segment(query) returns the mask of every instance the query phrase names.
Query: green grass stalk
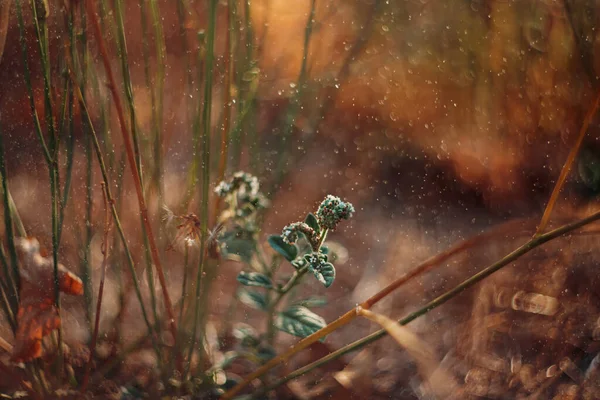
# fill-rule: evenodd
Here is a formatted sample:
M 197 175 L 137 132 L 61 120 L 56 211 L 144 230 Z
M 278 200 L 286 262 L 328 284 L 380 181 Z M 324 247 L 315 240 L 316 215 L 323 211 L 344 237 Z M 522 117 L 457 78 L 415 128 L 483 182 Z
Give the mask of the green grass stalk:
M 12 332 L 15 333 L 17 327 L 16 316 L 15 312 L 18 308 L 18 303 L 13 303 L 10 299 L 8 293 L 14 288 L 10 286 L 10 282 L 5 282 L 4 279 L 0 279 L 0 295 L 2 296 L 0 304 L 11 327 Z M 3 246 L 0 246 L 0 261 L 2 264 L 5 275 L 9 273 L 9 268 L 8 263 L 5 252 Z
M 150 6 L 155 42 L 155 48 L 157 63 L 156 74 L 154 82 L 156 90 L 151 92 L 153 119 L 154 141 L 154 155 L 155 181 L 159 198 L 159 207 L 163 200 L 164 187 L 163 176 L 163 137 L 162 133 L 163 125 L 163 114 L 164 92 L 165 75 L 166 53 L 166 46 L 164 37 L 163 26 L 161 22 L 160 12 L 157 0 L 150 0 Z
M 223 87 L 224 92 L 223 109 L 219 155 L 219 161 L 217 183 L 224 180 L 227 167 L 231 116 L 232 110 L 232 100 L 231 96 L 232 90 L 233 72 L 232 57 L 233 59 L 231 39 L 233 26 L 231 12 L 233 0 L 228 0 L 227 5 L 227 26 L 225 50 L 224 61 L 224 73 L 225 77 Z M 217 221 L 220 206 L 222 198 L 215 194 L 213 202 L 213 211 L 211 221 Z
M 292 133 L 297 115 L 300 109 L 301 98 L 304 91 L 307 79 L 308 63 L 308 55 L 313 29 L 316 10 L 316 0 L 311 0 L 311 4 L 308 18 L 305 26 L 303 51 L 301 65 L 294 92 L 291 97 L 289 105 L 286 111 L 283 130 L 281 135 L 279 155 L 275 172 L 271 191 L 269 191 L 269 195 L 272 195 L 280 184 L 285 172 L 289 156 L 289 152 L 286 147 Z
M 108 79 L 108 86 L 111 91 L 119 122 L 128 160 L 132 174 L 140 211 L 147 233 L 154 265 L 155 265 L 162 288 L 163 297 L 167 314 L 169 325 L 174 341 L 177 339 L 177 330 L 175 317 L 167 286 L 161 261 L 159 255 L 149 218 L 147 209 L 143 194 L 140 175 L 137 172 L 135 157 L 132 144 L 129 135 L 121 101 L 118 93 L 115 79 L 110 64 L 110 60 L 93 2 L 86 2 L 86 8 L 88 17 L 92 24 L 94 32 L 100 51 L 102 60 Z
M 10 194 L 8 184 L 4 145 L 4 139 L 2 130 L 0 128 L 0 177 L 2 189 L 2 198 L 4 210 L 5 235 L 6 235 L 12 271 L 8 268 L 5 256 L 3 259 L 4 273 L 7 281 L 6 284 L 7 295 L 12 313 L 15 316 L 18 309 L 20 281 L 19 267 L 16 249 L 14 239 L 13 221 L 9 198 Z
M 60 314 L 60 286 L 58 268 L 59 224 L 59 206 L 60 196 L 58 162 L 59 141 L 56 130 L 53 109 L 52 89 L 49 52 L 48 29 L 46 20 L 49 13 L 48 4 L 42 0 L 31 0 L 30 2 L 39 49 L 40 60 L 43 72 L 44 90 L 45 116 L 46 126 L 49 133 L 49 142 L 48 146 L 49 156 L 48 165 L 50 178 L 52 233 L 52 256 L 54 268 L 54 286 L 55 304 Z M 64 360 L 62 341 L 62 328 L 60 325 L 57 330 L 58 332 L 58 352 L 57 365 L 60 372 L 58 376 L 62 376 Z
M 201 304 L 202 301 L 201 290 L 207 291 L 210 289 L 207 284 L 203 286 L 203 279 L 205 264 L 207 260 L 207 246 L 206 242 L 208 229 L 209 208 L 210 156 L 211 118 L 212 102 L 212 83 L 214 59 L 214 42 L 216 31 L 216 12 L 218 0 L 210 0 L 208 18 L 209 20 L 207 32 L 206 67 L 206 73 L 204 79 L 204 98 L 202 112 L 203 131 L 202 134 L 202 162 L 201 166 L 202 170 L 201 202 L 201 241 L 200 256 L 197 273 L 196 286 L 194 320 L 192 331 L 191 343 L 188 354 L 188 364 L 186 372 L 190 372 L 193 352 L 196 344 L 199 320 L 201 309 L 206 304 Z M 204 325 L 200 330 L 200 337 L 198 341 L 203 348 L 204 338 Z M 200 360 L 202 360 L 204 352 L 200 350 Z M 201 367 L 202 362 L 198 363 Z
M 84 290 L 84 294 L 86 309 L 86 319 L 90 328 L 92 328 L 93 304 L 93 296 L 92 292 L 93 288 L 92 281 L 91 258 L 91 244 L 93 237 L 93 174 L 93 161 L 92 138 L 88 133 L 84 139 L 84 145 L 86 160 L 86 207 L 84 225 L 85 238 L 83 258 L 82 263 Z
M 30 105 L 31 113 L 33 119 L 35 131 L 41 144 L 44 157 L 49 166 L 52 162 L 52 157 L 46 143 L 41 125 L 35 104 L 34 95 L 31 79 L 31 75 L 28 58 L 28 48 L 25 35 L 25 30 L 22 9 L 21 0 L 16 0 L 16 8 L 19 31 L 19 37 L 21 48 L 24 72 L 24 78 L 26 85 Z
M 161 150 L 160 129 L 159 122 L 157 118 L 156 101 L 156 93 L 155 93 L 150 70 L 150 53 L 148 39 L 149 35 L 147 23 L 147 19 L 146 0 L 141 0 L 139 3 L 140 7 L 142 32 L 142 49 L 144 61 L 144 67 L 146 87 L 150 94 L 153 123 L 152 131 L 154 138 L 154 169 L 152 182 L 156 185 L 157 192 L 159 196 L 158 207 L 161 208 L 162 198 L 161 168 L 160 158 Z M 146 272 L 150 294 L 151 303 L 156 327 L 159 320 L 152 264 L 152 259 L 146 234 L 144 231 L 144 244 L 146 263 Z M 141 220 L 143 231 L 145 228 Z M 159 66 L 162 61 L 158 61 Z
M 79 87 L 76 87 L 76 92 L 81 106 L 82 118 L 84 118 L 91 134 L 93 146 L 97 157 L 101 172 L 111 213 L 125 253 L 127 262 L 131 275 L 136 296 L 140 304 L 141 312 L 154 348 L 157 355 L 157 360 L 160 367 L 162 358 L 153 330 L 152 324 L 150 322 L 144 303 L 132 255 L 130 250 L 119 218 L 117 212 L 114 199 L 110 187 L 110 182 L 99 142 L 88 111 L 85 100 Z M 71 81 L 74 82 L 73 76 Z
M 133 147 L 135 155 L 135 163 L 142 187 L 144 187 L 144 182 L 142 170 L 142 157 L 140 147 L 135 106 L 131 77 L 129 69 L 128 54 L 125 34 L 123 14 L 123 4 L 122 0 L 114 0 L 114 6 L 116 22 L 117 43 L 121 65 L 125 95 L 129 112 L 130 119 L 129 124 L 133 141 Z
M 85 372 L 81 387 L 81 392 L 84 393 L 88 384 L 93 360 L 95 356 L 95 352 L 99 330 L 99 326 L 104 286 L 105 282 L 109 249 L 110 216 L 108 196 L 106 190 L 106 185 L 103 181 L 102 186 L 105 210 L 105 226 L 101 252 L 103 256 L 101 277 L 99 285 L 96 311 L 92 337 L 90 345 L 90 355 Z

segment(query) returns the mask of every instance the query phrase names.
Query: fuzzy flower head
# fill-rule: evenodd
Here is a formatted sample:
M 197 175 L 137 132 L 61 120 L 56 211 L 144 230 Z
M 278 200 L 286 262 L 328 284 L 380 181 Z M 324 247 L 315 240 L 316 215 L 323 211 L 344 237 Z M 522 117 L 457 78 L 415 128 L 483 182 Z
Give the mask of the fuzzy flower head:
M 281 236 L 284 241 L 289 244 L 294 244 L 298 239 L 300 233 L 304 234 L 311 245 L 313 249 L 318 241 L 318 233 L 312 228 L 307 224 L 303 222 L 297 222 L 286 226 L 283 230 Z
M 342 219 L 348 220 L 356 210 L 351 203 L 342 201 L 339 197 L 328 195 L 320 205 L 316 214 L 319 224 L 322 228 L 333 230 Z
M 230 179 L 220 182 L 215 189 L 215 193 L 220 197 L 224 197 L 229 205 L 238 209 L 236 212 L 236 217 L 245 217 L 251 214 L 256 210 L 268 207 L 268 201 L 259 190 L 260 186 L 257 177 L 242 171 L 237 171 Z
M 258 179 L 252 175 L 242 171 L 238 171 L 228 180 L 221 181 L 214 191 L 221 197 L 224 197 L 234 192 L 242 193 L 252 197 L 258 195 L 259 185 Z

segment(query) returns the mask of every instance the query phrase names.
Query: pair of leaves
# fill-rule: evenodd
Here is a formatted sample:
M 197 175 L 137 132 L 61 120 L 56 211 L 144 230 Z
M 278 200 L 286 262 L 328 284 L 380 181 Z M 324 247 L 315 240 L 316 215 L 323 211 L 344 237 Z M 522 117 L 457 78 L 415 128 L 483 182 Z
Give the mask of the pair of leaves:
M 299 302 L 291 306 L 284 311 L 279 313 L 274 321 L 277 328 L 282 331 L 300 337 L 305 337 L 315 332 L 324 327 L 326 323 L 324 319 L 307 308 L 306 306 Z M 240 301 L 249 306 L 258 310 L 267 311 L 268 307 L 266 297 L 261 293 L 255 291 L 244 289 L 238 291 L 238 297 Z M 305 302 L 306 305 L 322 305 L 317 299 L 307 299 Z

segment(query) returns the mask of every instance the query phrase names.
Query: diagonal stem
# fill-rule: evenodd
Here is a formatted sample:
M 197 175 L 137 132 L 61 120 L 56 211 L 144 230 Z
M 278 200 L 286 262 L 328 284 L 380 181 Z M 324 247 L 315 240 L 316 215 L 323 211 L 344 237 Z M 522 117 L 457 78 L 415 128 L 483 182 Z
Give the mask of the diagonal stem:
M 504 234 L 508 232 L 514 231 L 515 227 L 524 224 L 531 225 L 535 222 L 531 219 L 526 220 L 517 220 L 503 225 L 500 229 L 496 229 L 479 235 L 461 242 L 457 245 L 427 260 L 412 270 L 397 279 L 389 285 L 359 305 L 364 309 L 369 309 L 389 294 L 405 284 L 412 279 L 428 271 L 444 262 L 453 256 L 486 241 L 491 237 Z M 296 354 L 324 337 L 332 332 L 349 323 L 357 317 L 356 310 L 352 309 L 320 330 L 301 340 L 294 345 L 288 350 L 274 358 L 259 368 L 253 373 L 249 375 L 239 384 L 228 392 L 224 394 L 223 399 L 230 398 L 253 380 L 263 375 L 270 370 L 278 365 L 287 361 Z
M 545 234 L 533 238 L 498 261 L 485 268 L 455 287 L 425 305 L 418 310 L 398 321 L 400 325 L 406 325 L 421 316 L 438 307 L 497 271 L 534 249 L 545 243 L 600 219 L 600 210 L 585 218 L 562 226 Z M 318 360 L 291 373 L 267 387 L 254 394 L 255 397 L 274 389 L 287 382 L 311 371 L 346 354 L 360 349 L 374 342 L 387 335 L 386 331 L 382 329 L 343 347 Z M 231 398 L 233 390 L 224 395 L 222 399 Z M 356 309 L 346 314 L 353 313 L 357 315 Z
M 558 179 L 554 187 L 547 205 L 545 209 L 539 225 L 536 231 L 536 236 L 542 235 L 550 219 L 551 214 L 571 167 L 578 153 L 588 128 L 600 105 L 600 91 L 599 91 L 592 106 L 586 114 L 577 139 L 570 151 L 561 171 Z

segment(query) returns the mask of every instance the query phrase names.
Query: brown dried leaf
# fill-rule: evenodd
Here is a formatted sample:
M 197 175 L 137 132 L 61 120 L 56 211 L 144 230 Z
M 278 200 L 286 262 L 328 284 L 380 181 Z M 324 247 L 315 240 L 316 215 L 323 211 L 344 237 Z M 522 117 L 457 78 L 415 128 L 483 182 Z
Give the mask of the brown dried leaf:
M 17 317 L 18 326 L 16 334 L 16 339 L 11 358 L 13 362 L 25 362 L 41 356 L 41 342 L 44 337 L 60 326 L 60 316 L 54 300 L 54 271 L 52 259 L 43 257 L 40 253 L 39 242 L 34 238 L 19 238 L 16 242 L 19 255 L 21 281 L 19 310 Z M 83 295 L 83 282 L 75 275 L 66 269 L 63 265 L 58 264 L 60 291 L 72 295 Z

